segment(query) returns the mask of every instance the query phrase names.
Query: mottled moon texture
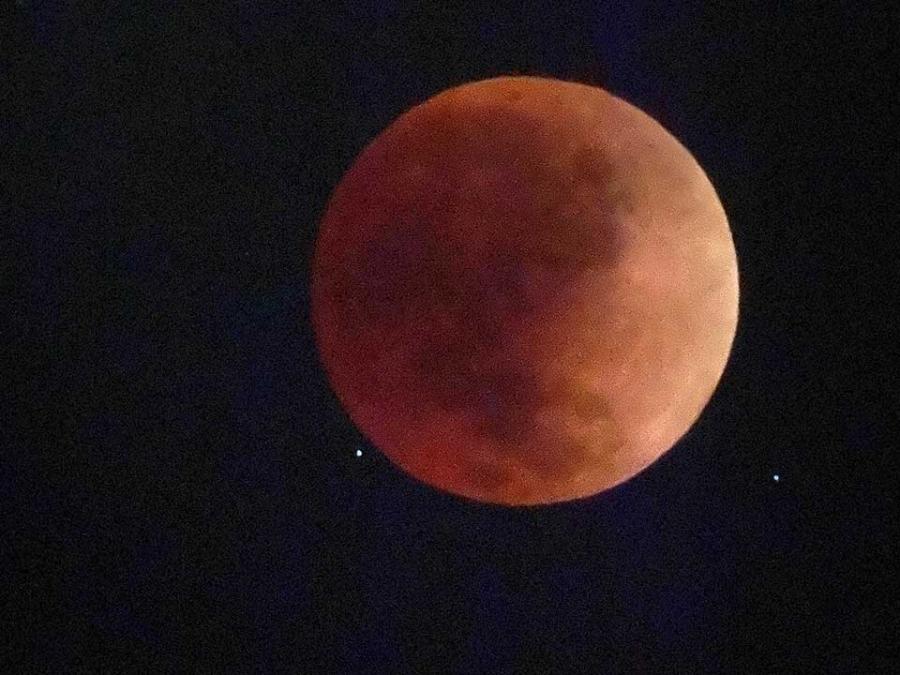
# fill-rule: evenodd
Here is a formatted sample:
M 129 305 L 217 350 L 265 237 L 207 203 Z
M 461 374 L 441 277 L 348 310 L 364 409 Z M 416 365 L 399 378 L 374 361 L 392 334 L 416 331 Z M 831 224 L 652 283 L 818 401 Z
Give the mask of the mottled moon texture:
M 726 215 L 708 178 L 689 152 L 652 117 L 597 87 L 536 77 L 502 77 L 451 88 L 404 113 L 364 149 L 334 191 L 321 224 L 312 269 L 312 315 L 320 356 L 337 396 L 358 428 L 402 470 L 435 488 L 474 500 L 509 505 L 544 504 L 588 497 L 631 478 L 669 450 L 696 421 L 722 376 L 736 330 L 738 307 L 737 260 Z

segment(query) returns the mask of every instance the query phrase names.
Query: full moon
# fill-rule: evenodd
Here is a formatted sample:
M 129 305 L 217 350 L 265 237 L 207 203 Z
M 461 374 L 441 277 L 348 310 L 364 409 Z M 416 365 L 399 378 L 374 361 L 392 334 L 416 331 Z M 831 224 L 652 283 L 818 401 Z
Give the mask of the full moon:
M 335 393 L 355 425 L 401 470 L 430 486 L 472 500 L 509 505 L 545 504 L 589 497 L 629 479 L 666 453 L 698 419 L 722 376 L 734 338 L 738 316 L 738 265 L 727 218 L 713 186 L 691 154 L 664 128 L 641 110 L 598 87 L 537 77 L 501 77 L 450 88 L 402 114 L 363 150 L 334 190 L 321 223 L 312 264 L 312 318 L 321 359 Z

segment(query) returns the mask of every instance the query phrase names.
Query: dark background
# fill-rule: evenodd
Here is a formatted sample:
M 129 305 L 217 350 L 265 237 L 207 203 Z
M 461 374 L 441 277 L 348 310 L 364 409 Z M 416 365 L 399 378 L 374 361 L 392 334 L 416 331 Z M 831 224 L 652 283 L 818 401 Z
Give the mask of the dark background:
M 3 193 L 4 396 L 0 488 L 2 511 L 0 665 L 5 672 L 173 671 L 413 672 L 713 672 L 748 671 L 889 672 L 895 657 L 895 438 L 886 427 L 899 398 L 882 382 L 891 365 L 896 261 L 890 242 L 897 223 L 886 168 L 896 139 L 895 88 L 886 85 L 895 16 L 873 4 L 657 2 L 406 3 L 383 0 L 303 3 L 237 2 L 209 11 L 197 3 L 66 3 L 34 0 L 6 6 L 0 19 Z M 602 85 L 654 115 L 694 153 L 716 186 L 731 220 L 741 271 L 741 319 L 732 359 L 716 395 L 699 423 L 667 456 L 630 482 L 595 498 L 548 508 L 504 509 L 461 501 L 413 482 L 384 461 L 342 414 L 317 361 L 308 314 L 308 264 L 319 218 L 331 190 L 364 144 L 402 111 L 453 84 L 510 72 L 549 75 Z

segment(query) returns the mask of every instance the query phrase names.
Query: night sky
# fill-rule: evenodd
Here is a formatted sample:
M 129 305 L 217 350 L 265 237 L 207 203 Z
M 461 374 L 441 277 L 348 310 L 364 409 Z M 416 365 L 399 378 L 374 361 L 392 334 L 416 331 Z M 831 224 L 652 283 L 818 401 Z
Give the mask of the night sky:
M 5 177 L 0 185 L 4 350 L 0 480 L 0 670 L 7 672 L 367 672 L 516 673 L 541 672 L 893 672 L 895 645 L 896 438 L 886 428 L 900 401 L 884 381 L 893 361 L 897 255 L 890 242 L 897 221 L 885 170 L 896 139 L 895 90 L 885 84 L 892 15 L 852 3 L 562 2 L 499 3 L 237 2 L 212 11 L 184 3 L 106 2 L 89 11 L 59 1 L 21 0 L 0 14 L 0 136 Z M 395 469 L 355 429 L 331 392 L 316 353 L 309 318 L 308 270 L 319 219 L 332 189 L 360 150 L 398 114 L 449 86 L 502 74 L 541 74 L 600 85 L 644 109 L 676 135 L 706 169 L 729 215 L 740 265 L 742 310 L 733 354 L 719 388 L 698 424 L 666 456 L 632 481 L 591 499 L 548 507 L 511 509 L 468 502 L 418 484 Z

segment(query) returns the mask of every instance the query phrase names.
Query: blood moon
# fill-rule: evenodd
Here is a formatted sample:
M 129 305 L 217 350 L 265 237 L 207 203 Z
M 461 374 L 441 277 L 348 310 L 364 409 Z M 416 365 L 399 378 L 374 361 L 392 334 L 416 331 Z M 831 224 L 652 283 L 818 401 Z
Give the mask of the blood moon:
M 735 334 L 738 304 L 737 260 L 726 216 L 710 181 L 688 151 L 650 116 L 599 88 L 537 77 L 500 77 L 448 89 L 400 116 L 364 149 L 334 191 L 321 224 L 312 265 L 312 315 L 320 356 L 337 396 L 359 429 L 402 470 L 436 488 L 475 500 L 512 505 L 549 503 L 587 497 L 630 478 L 666 452 L 698 418 L 722 375 Z

